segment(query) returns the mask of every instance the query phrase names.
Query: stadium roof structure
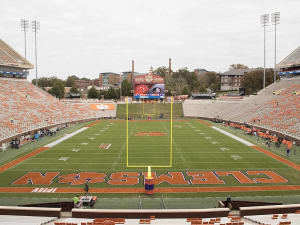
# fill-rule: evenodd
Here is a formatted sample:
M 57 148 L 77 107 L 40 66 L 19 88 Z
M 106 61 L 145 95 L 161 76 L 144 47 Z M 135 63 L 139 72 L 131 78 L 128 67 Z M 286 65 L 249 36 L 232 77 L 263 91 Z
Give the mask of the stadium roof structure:
M 106 74 L 111 75 L 109 74 L 114 75 L 121 75 L 113 72 L 103 72 L 98 74 L 103 75 L 108 75 Z
M 285 68 L 289 67 L 300 66 L 300 46 L 297 48 L 281 61 L 281 62 L 277 64 L 277 68 Z
M 250 69 L 232 69 L 223 73 L 219 74 L 222 75 L 241 75 L 239 76 L 246 74 L 244 73 L 249 73 L 249 72 L 257 70 L 257 68 L 252 68 Z
M 4 66 L 17 68 L 26 69 L 31 69 L 35 67 L 28 61 L 24 58 L 11 47 L 1 39 L 0 40 L 0 66 Z

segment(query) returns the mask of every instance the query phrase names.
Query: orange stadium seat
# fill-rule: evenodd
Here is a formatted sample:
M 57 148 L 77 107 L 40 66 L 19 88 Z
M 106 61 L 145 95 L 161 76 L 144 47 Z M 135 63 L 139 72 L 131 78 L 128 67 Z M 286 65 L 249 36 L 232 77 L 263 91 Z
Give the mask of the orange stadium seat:
M 89 119 L 101 118 L 107 115 L 112 117 L 116 114 L 111 113 L 111 114 L 101 110 L 90 110 L 90 104 L 86 102 L 77 103 L 60 101 L 60 100 L 52 96 L 47 92 L 37 87 L 25 80 L 17 79 L 12 79 L 0 78 L 0 105 L 1 109 L 0 132 L 0 140 L 8 138 L 20 133 L 23 133 L 32 130 L 53 125 L 60 124 Z

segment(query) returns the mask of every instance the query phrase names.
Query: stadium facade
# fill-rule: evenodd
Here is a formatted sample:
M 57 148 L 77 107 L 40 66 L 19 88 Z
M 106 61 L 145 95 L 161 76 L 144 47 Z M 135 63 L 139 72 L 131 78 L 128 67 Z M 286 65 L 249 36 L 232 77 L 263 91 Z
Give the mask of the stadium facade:
M 292 52 L 278 64 L 277 65 L 277 70 L 279 70 L 279 75 L 282 76 L 291 76 L 300 75 L 300 46 L 297 48 Z
M 29 69 L 33 69 L 34 67 L 31 63 L 24 58 L 6 43 L 2 40 L 0 38 L 0 77 L 15 78 L 21 78 L 26 79 L 29 74 Z

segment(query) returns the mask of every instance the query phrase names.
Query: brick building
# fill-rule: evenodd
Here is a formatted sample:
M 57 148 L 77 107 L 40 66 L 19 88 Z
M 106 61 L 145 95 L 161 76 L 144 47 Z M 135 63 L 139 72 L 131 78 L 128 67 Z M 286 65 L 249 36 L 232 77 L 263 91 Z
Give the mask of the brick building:
M 120 86 L 120 75 L 112 72 L 106 72 L 104 73 L 100 73 L 99 76 L 99 87 L 101 88 L 112 87 L 116 87 L 116 88 Z
M 238 90 L 241 86 L 241 81 L 244 75 L 252 71 L 258 70 L 254 68 L 252 69 L 233 69 L 226 72 L 220 74 L 221 82 L 221 91 L 225 91 Z

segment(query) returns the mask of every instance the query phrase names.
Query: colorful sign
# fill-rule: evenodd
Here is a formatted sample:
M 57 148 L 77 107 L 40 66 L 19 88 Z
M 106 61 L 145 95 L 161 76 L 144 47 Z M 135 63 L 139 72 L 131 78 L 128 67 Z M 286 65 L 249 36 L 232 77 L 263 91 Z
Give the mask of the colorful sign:
M 137 76 L 134 79 L 134 97 L 137 99 L 155 99 L 164 98 L 165 94 L 165 91 L 164 78 L 158 76 L 151 73 L 149 73 L 149 74 Z

